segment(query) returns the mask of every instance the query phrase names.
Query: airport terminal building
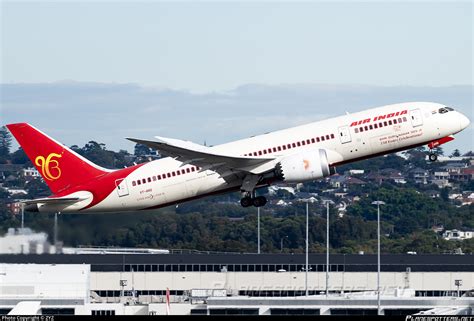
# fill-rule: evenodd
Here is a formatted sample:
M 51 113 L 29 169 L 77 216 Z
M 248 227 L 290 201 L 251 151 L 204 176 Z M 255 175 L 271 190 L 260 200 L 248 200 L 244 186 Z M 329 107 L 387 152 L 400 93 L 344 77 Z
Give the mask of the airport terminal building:
M 310 254 L 307 274 L 304 254 L 179 253 L 153 252 L 146 254 L 127 251 L 109 252 L 101 250 L 87 254 L 0 255 L 0 313 L 5 314 L 29 309 L 44 314 L 263 314 L 296 314 L 355 315 L 377 314 L 377 255 L 330 255 L 328 292 L 326 296 L 326 256 L 322 254 Z M 470 255 L 381 255 L 380 292 L 380 312 L 386 315 L 424 313 L 459 314 L 471 314 L 474 304 L 474 256 Z

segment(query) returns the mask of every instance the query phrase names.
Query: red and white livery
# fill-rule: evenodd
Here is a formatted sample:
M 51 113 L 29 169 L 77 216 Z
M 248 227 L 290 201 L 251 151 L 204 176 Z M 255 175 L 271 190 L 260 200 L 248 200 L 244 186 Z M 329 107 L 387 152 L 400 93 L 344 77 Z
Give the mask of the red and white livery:
M 44 212 L 112 212 L 154 209 L 210 195 L 240 190 L 243 194 L 241 206 L 264 206 L 267 198 L 255 194 L 256 188 L 284 182 L 293 183 L 316 180 L 333 174 L 337 165 L 426 145 L 431 149 L 453 139 L 452 135 L 457 134 L 471 123 L 467 117 L 451 108 L 438 103 L 412 102 L 380 107 L 312 123 L 215 146 L 209 147 L 182 140 L 160 137 L 150 140 L 127 138 L 132 141 L 149 146 L 167 157 L 123 169 L 109 170 L 96 165 L 27 123 L 10 124 L 6 125 L 38 170 L 53 193 L 51 197 L 26 201 L 26 210 Z M 431 152 L 430 159 L 435 160 L 437 156 Z

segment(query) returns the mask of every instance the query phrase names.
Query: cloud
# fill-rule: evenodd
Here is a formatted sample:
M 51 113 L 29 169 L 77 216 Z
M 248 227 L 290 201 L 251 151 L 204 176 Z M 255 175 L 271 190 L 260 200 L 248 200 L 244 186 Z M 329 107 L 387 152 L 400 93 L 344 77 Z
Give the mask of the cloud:
M 133 150 L 133 144 L 123 137 L 151 138 L 156 135 L 180 138 L 194 141 L 198 143 L 218 144 L 266 132 L 285 128 L 368 108 L 405 101 L 435 101 L 454 107 L 474 119 L 472 95 L 474 86 L 433 87 L 392 87 L 353 85 L 286 84 L 276 85 L 247 84 L 230 91 L 195 94 L 185 91 L 148 87 L 132 84 L 61 81 L 62 82 L 29 84 L 23 83 L 0 85 L 1 95 L 1 123 L 28 122 L 68 145 L 76 144 L 81 146 L 91 140 L 105 143 L 108 148 Z M 455 142 L 446 145 L 445 150 L 473 148 L 473 126 L 464 131 Z

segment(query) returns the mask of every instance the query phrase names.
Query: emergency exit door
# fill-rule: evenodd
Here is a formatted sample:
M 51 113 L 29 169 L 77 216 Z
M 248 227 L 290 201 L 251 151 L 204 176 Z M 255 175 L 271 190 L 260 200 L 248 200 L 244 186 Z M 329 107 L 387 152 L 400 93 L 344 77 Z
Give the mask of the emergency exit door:
M 351 142 L 351 138 L 350 131 L 348 126 L 342 126 L 344 127 L 339 127 L 339 137 L 341 141 L 342 145 L 343 144 Z
M 121 197 L 129 195 L 129 193 L 127 184 L 126 179 L 117 179 L 115 182 L 117 190 L 119 197 Z
M 421 126 L 423 123 L 422 114 L 420 109 L 415 109 L 410 111 L 410 116 L 413 128 L 414 127 Z

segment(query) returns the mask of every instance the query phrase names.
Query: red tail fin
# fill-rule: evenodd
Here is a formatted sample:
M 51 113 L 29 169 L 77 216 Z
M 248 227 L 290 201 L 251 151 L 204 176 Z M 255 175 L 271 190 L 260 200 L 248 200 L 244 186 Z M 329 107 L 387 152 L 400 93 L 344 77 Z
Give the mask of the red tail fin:
M 49 187 L 54 194 L 83 183 L 109 172 L 108 170 L 96 165 L 68 148 L 54 140 L 27 123 L 8 124 L 6 126 L 16 139 L 42 176 Z

